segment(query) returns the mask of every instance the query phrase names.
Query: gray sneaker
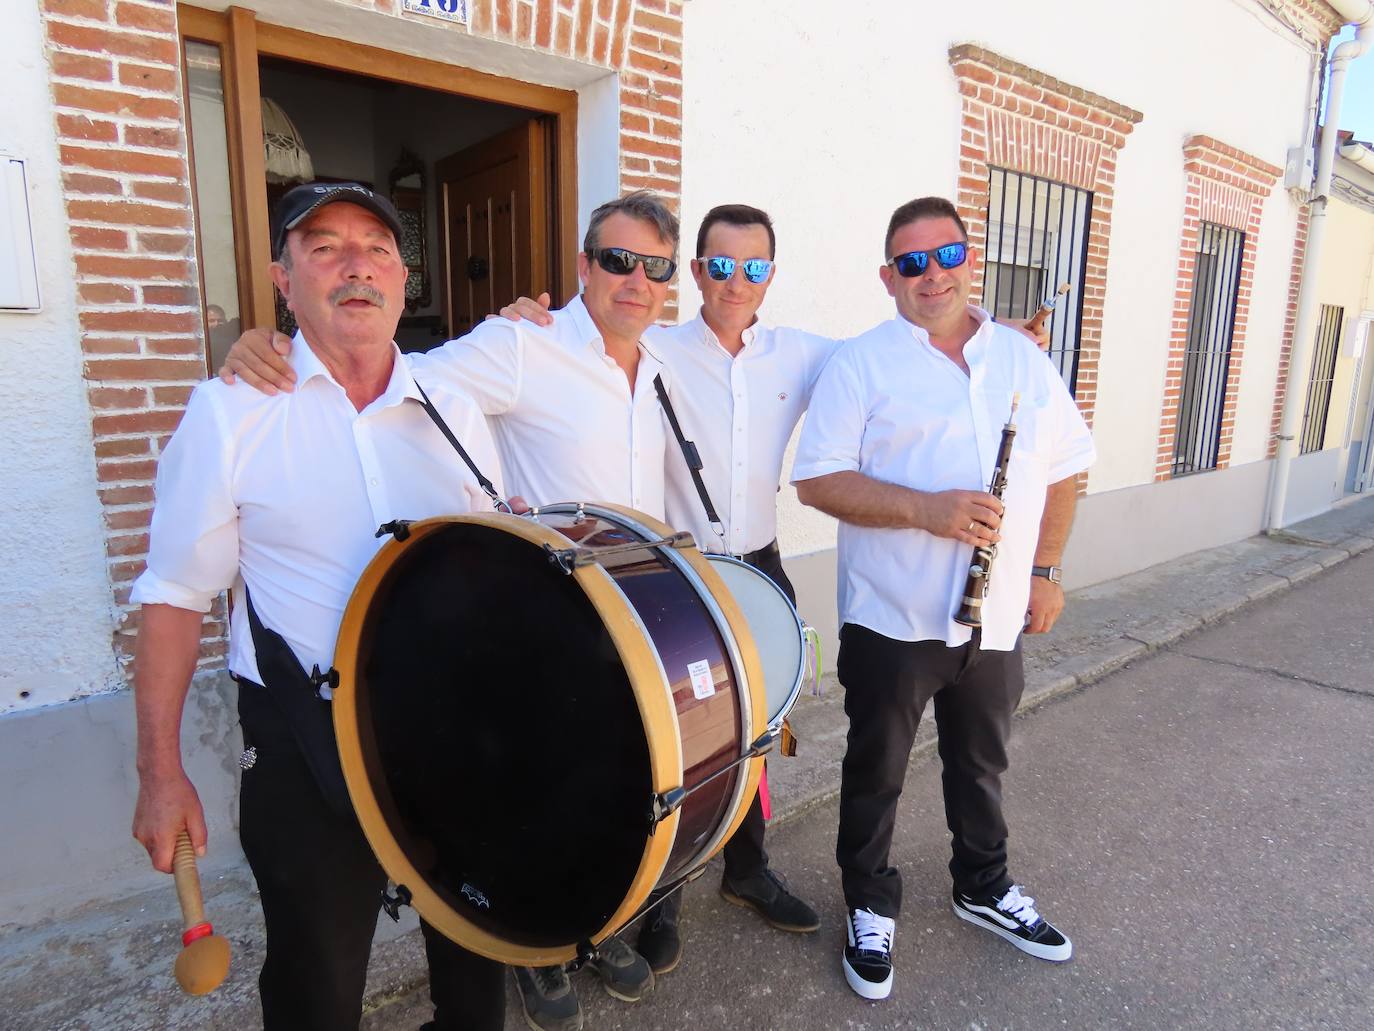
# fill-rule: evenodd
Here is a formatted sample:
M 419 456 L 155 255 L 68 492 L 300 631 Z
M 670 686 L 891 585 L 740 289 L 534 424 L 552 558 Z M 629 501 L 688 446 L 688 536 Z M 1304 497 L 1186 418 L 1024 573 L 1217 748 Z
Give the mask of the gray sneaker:
M 559 965 L 539 968 L 511 967 L 521 997 L 525 1022 L 534 1031 L 580 1031 L 583 1025 L 583 1017 L 576 994 L 563 967 Z
M 597 947 L 597 955 L 589 964 L 601 978 L 605 989 L 613 998 L 628 1002 L 637 1002 L 654 988 L 654 974 L 647 961 L 617 936 L 612 936 Z

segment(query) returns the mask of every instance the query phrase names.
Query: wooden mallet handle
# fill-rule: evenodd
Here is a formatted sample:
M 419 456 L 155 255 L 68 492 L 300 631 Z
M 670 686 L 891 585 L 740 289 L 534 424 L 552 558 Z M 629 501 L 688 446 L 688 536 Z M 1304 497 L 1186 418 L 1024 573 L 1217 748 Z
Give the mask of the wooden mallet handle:
M 1071 285 L 1066 282 L 1059 287 L 1054 296 L 1044 302 L 1025 324 L 1025 329 L 1038 336 L 1044 324 L 1056 306 L 1059 297 L 1070 291 Z
M 211 924 L 206 920 L 194 849 L 187 831 L 183 829 L 179 834 L 173 856 L 172 867 L 185 930 L 182 936 L 183 948 L 175 963 L 174 974 L 182 989 L 192 995 L 206 994 L 220 985 L 227 975 L 230 961 L 230 947 L 227 939 L 214 933 Z

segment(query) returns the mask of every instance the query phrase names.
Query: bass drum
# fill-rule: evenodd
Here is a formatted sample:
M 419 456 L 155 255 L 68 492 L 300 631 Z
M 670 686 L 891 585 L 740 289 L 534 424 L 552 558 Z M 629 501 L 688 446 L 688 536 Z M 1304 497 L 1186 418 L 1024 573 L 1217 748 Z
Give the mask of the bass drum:
M 647 515 L 611 506 L 569 504 L 544 507 L 530 518 L 484 512 L 412 522 L 378 552 L 359 581 L 343 618 L 335 664 L 341 678 L 332 703 L 343 772 L 362 827 L 385 872 L 428 922 L 464 948 L 504 963 L 531 966 L 565 962 L 599 943 L 633 919 L 655 886 L 669 887 L 697 871 L 734 833 L 757 789 L 763 758 L 745 756 L 767 726 L 763 670 L 744 615 L 716 572 L 689 540 Z

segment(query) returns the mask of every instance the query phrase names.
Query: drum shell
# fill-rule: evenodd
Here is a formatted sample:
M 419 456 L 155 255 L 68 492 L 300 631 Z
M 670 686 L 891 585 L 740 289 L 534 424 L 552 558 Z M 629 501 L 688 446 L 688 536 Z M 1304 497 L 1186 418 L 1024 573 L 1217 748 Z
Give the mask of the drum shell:
M 610 565 L 594 564 L 573 569 L 569 576 L 596 609 L 630 681 L 647 745 L 649 781 L 655 794 L 698 782 L 726 760 L 726 751 L 738 755 L 766 725 L 762 672 L 745 619 L 725 586 L 695 548 L 634 553 Z M 513 535 L 535 548 L 567 549 L 571 540 L 596 538 L 610 528 L 638 527 L 643 533 L 667 536 L 669 529 L 638 513 L 605 506 L 578 520 L 569 505 L 562 511 L 542 511 L 539 521 L 491 513 L 446 517 L 412 523 L 408 540 L 387 542 L 364 574 L 345 615 L 336 664 L 341 676 L 334 703 L 335 721 L 346 780 L 363 828 L 388 875 L 411 891 L 415 907 L 433 925 L 466 948 L 502 962 L 536 965 L 573 959 L 580 941 L 521 943 L 491 932 L 481 918 L 430 885 L 395 832 L 395 811 L 375 743 L 365 685 L 359 679 L 369 603 L 403 553 L 455 523 Z M 738 825 L 757 787 L 762 760 L 754 759 L 689 796 L 687 802 L 648 833 L 646 796 L 644 841 L 636 872 L 621 903 L 604 923 L 587 931 L 589 941 L 600 941 L 633 918 L 653 887 L 682 877 L 714 855 Z M 701 597 L 718 611 L 724 648 L 709 657 L 713 671 L 728 670 L 714 699 L 694 699 L 686 677 L 674 676 L 669 690 L 664 666 L 679 671 L 704 646 L 675 644 L 669 626 L 649 625 L 636 608 L 634 598 L 655 575 L 646 575 L 646 563 L 664 565 L 664 555 L 705 594 Z M 721 711 L 738 678 L 743 687 L 730 739 L 722 746 Z M 710 749 L 694 751 L 690 740 L 704 708 L 715 707 Z

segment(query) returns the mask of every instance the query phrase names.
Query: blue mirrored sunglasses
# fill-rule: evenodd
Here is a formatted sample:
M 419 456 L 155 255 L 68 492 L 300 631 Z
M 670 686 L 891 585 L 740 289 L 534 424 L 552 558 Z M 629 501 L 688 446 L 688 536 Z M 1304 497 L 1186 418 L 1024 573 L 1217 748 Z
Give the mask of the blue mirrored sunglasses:
M 756 284 L 764 283 L 774 265 L 771 260 L 756 258 L 737 263 L 734 258 L 721 256 L 705 258 L 707 275 L 714 281 L 728 281 L 733 275 L 738 263 L 742 269 L 745 277 L 749 282 Z
M 956 242 L 926 251 L 913 251 L 891 257 L 887 264 L 895 268 L 899 275 L 905 278 L 915 278 L 924 274 L 928 267 L 929 261 L 933 256 L 940 268 L 948 270 L 962 265 L 967 260 L 967 245 L 963 242 Z

